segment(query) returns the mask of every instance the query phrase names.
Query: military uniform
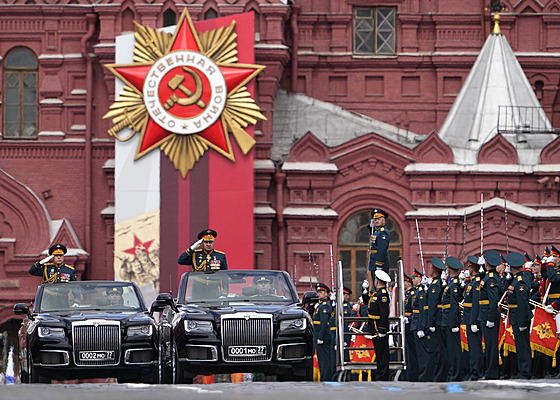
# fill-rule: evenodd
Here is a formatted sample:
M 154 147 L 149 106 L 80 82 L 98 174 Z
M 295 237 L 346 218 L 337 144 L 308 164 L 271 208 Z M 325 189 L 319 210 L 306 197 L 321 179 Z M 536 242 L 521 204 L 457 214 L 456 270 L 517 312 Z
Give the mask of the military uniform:
M 469 361 L 469 372 L 466 379 L 473 380 L 477 380 L 482 377 L 482 370 L 484 363 L 482 345 L 482 336 L 480 324 L 478 320 L 479 308 L 480 288 L 481 278 L 480 274 L 475 274 L 465 289 L 464 296 L 462 321 L 466 328 L 466 333 L 468 345 Z M 478 258 L 474 256 L 469 256 L 468 259 L 475 271 L 478 271 L 479 267 L 477 262 Z
M 405 326 L 405 349 L 406 369 L 404 375 L 404 379 L 410 381 L 418 381 L 419 369 L 416 348 L 416 331 L 412 331 L 412 326 L 414 310 L 413 305 L 416 295 L 416 289 L 413 285 L 405 294 L 404 312 L 405 312 L 404 318 Z M 403 278 L 412 284 L 412 277 L 411 277 L 405 273 Z
M 461 321 L 461 312 L 459 304 L 462 300 L 462 292 L 458 276 L 454 276 L 450 281 L 443 291 L 442 302 L 442 324 L 450 367 L 447 380 L 453 382 L 463 380 L 462 367 L 462 355 L 460 329 Z M 445 261 L 449 268 L 457 271 L 462 268 L 462 264 L 460 260 L 455 257 L 447 257 Z
M 501 281 L 498 273 L 496 272 L 495 267 L 501 264 L 501 257 L 497 251 L 490 250 L 485 253 L 485 259 L 488 266 L 488 271 L 480 284 L 480 296 L 479 303 L 480 307 L 479 314 L 479 323 L 481 324 L 485 345 L 485 350 L 486 370 L 484 376 L 487 379 L 499 379 L 500 375 L 499 356 L 499 324 L 501 320 L 501 314 L 498 305 L 502 295 Z
M 428 310 L 426 324 L 428 331 L 424 333 L 428 334 L 428 350 L 431 363 L 431 367 L 433 371 L 433 380 L 437 382 L 442 382 L 446 381 L 449 367 L 442 326 L 442 297 L 443 293 L 441 277 L 437 276 L 432 278 L 427 294 L 428 298 Z M 445 267 L 443 261 L 437 257 L 431 259 L 432 267 L 442 272 Z
M 529 302 L 531 283 L 526 274 L 521 270 L 514 275 L 511 285 L 508 286 L 507 292 L 508 314 L 510 323 L 512 327 L 515 341 L 518 372 L 517 379 L 530 379 L 531 375 L 531 365 L 530 330 L 532 315 L 531 308 Z M 513 268 L 522 268 L 525 259 L 521 253 L 513 252 L 507 255 L 508 264 Z
M 379 287 L 372 295 L 369 300 L 368 311 L 368 330 L 373 336 L 373 344 L 375 349 L 377 373 L 376 374 L 376 380 L 385 381 L 389 379 L 389 343 L 388 339 L 389 325 L 389 307 L 390 301 L 388 292 L 385 287 Z M 389 275 L 381 270 L 375 272 L 376 279 L 386 282 L 390 281 Z
M 42 284 L 47 283 L 77 281 L 75 270 L 72 266 L 64 263 L 60 264 L 56 264 L 53 262 L 47 262 L 43 264 L 39 261 L 32 266 L 29 270 L 29 274 L 36 276 L 42 276 Z M 66 254 L 67 250 L 65 246 L 60 244 L 56 244 L 49 249 L 49 255 L 62 255 Z
M 418 375 L 418 381 L 424 382 L 431 381 L 433 378 L 432 368 L 428 367 L 429 363 L 428 348 L 428 339 L 426 335 L 427 326 L 426 325 L 428 306 L 427 301 L 427 291 L 423 284 L 421 283 L 415 287 L 416 293 L 413 303 L 413 317 L 411 325 L 411 329 L 415 334 L 415 345 L 418 363 L 419 374 Z M 415 274 L 424 276 L 420 271 L 415 270 Z
M 331 336 L 329 320 L 333 311 L 332 307 L 328 298 L 319 302 L 313 315 L 314 333 L 314 344 L 319 366 L 321 381 L 327 381 L 331 380 L 333 373 L 333 367 L 331 364 L 331 350 L 333 345 L 331 340 Z M 329 293 L 331 288 L 323 284 L 319 283 L 316 286 L 316 291 L 325 290 Z
M 369 270 L 373 272 L 378 269 L 382 269 L 387 273 L 389 273 L 390 262 L 389 258 L 388 249 L 390 241 L 390 233 L 384 226 L 377 229 L 373 226 L 370 241 L 370 247 Z M 388 218 L 388 214 L 384 211 L 380 209 L 374 209 L 371 213 L 372 219 L 380 218 L 381 217 Z M 374 280 L 373 275 L 371 280 Z

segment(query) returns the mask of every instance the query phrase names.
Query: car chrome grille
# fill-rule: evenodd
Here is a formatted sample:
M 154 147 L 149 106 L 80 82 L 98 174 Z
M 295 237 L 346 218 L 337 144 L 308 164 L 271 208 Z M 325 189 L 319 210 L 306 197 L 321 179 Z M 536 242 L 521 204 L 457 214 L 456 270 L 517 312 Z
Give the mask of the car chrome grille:
M 247 313 L 240 313 L 236 314 L 222 316 L 221 326 L 222 342 L 222 353 L 224 361 L 229 362 L 251 362 L 270 361 L 272 357 L 272 334 L 273 328 L 272 315 L 267 314 Z M 230 354 L 230 347 L 240 351 L 237 355 Z
M 73 335 L 74 361 L 77 366 L 102 366 L 115 365 L 119 364 L 120 358 L 120 350 L 121 336 L 120 323 L 116 321 L 92 320 L 90 321 L 82 321 L 73 323 L 72 328 Z

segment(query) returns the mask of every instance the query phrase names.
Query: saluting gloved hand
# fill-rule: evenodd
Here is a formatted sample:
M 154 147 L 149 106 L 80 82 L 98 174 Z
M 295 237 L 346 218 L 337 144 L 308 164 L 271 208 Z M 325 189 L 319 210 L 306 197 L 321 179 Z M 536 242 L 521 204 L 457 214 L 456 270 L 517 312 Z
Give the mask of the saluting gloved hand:
M 528 328 L 526 327 L 519 327 L 520 332 L 522 332 L 526 330 Z
M 420 339 L 424 337 L 425 335 L 424 331 L 423 330 L 420 330 L 418 331 L 417 332 L 418 339 L 419 337 Z
M 434 333 L 436 329 L 435 327 L 429 327 L 430 332 Z
M 478 333 L 479 331 L 479 329 L 477 325 L 476 324 L 472 324 L 470 327 L 471 331 L 474 333 Z
M 451 327 L 451 332 L 454 333 L 460 332 L 459 331 L 459 327 L 453 327 L 452 329 Z
M 555 310 L 553 306 L 552 305 L 548 305 L 544 307 L 544 310 L 549 313 L 552 314 L 553 314 Z
M 369 281 L 366 279 L 365 279 L 362 284 L 363 292 L 363 294 L 367 294 L 368 293 L 369 285 Z
M 486 323 L 486 327 L 491 328 L 493 328 L 495 324 L 495 323 L 491 321 L 487 321 Z
M 199 247 L 203 240 L 201 239 L 191 245 L 190 248 L 191 250 L 195 250 Z
M 317 339 L 317 344 L 319 345 L 321 345 L 325 342 L 323 340 Z
M 46 257 L 39 262 L 40 264 L 44 264 L 51 260 L 54 256 L 52 255 L 50 255 Z

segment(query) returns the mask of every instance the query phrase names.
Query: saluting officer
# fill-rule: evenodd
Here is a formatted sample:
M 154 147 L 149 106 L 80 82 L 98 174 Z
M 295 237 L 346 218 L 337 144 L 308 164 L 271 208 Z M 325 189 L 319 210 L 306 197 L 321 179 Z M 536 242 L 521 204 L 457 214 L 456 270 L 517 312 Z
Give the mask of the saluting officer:
M 502 264 L 501 255 L 495 250 L 489 250 L 484 254 L 485 266 L 487 272 L 480 284 L 480 298 L 479 303 L 480 307 L 479 314 L 479 321 L 481 325 L 485 344 L 485 350 L 486 370 L 484 376 L 485 379 L 499 379 L 500 374 L 499 355 L 499 349 L 498 345 L 499 339 L 499 324 L 501 319 L 501 315 L 498 304 L 502 296 L 502 292 L 500 276 L 496 271 L 496 267 Z
M 381 269 L 375 270 L 375 280 L 374 282 L 376 290 L 370 297 L 368 309 L 368 330 L 373 336 L 372 340 L 375 350 L 377 371 L 376 376 L 376 380 L 385 381 L 389 379 L 389 342 L 388 338 L 389 324 L 389 307 L 390 301 L 388 292 L 386 288 L 386 284 L 391 281 L 390 276 Z
M 374 273 L 378 269 L 383 269 L 388 275 L 390 264 L 388 250 L 390 239 L 390 233 L 385 227 L 386 219 L 388 218 L 388 214 L 380 208 L 374 208 L 371 213 L 373 224 L 370 241 L 370 247 L 369 270 L 371 274 L 372 283 L 375 279 Z
M 64 263 L 64 256 L 67 252 L 67 248 L 61 244 L 56 244 L 49 248 L 49 256 L 35 263 L 29 270 L 29 274 L 36 276 L 42 276 L 42 283 L 48 283 L 63 282 L 76 281 L 77 279 L 74 267 Z
M 432 279 L 428 288 L 427 294 L 428 300 L 428 310 L 426 324 L 428 328 L 428 351 L 432 362 L 433 380 L 437 382 L 443 382 L 447 380 L 448 368 L 448 359 L 444 342 L 444 338 L 442 328 L 442 297 L 443 293 L 441 276 L 445 266 L 444 262 L 438 257 L 435 257 L 430 260 L 432 265 L 430 275 Z
M 329 300 L 330 288 L 326 285 L 322 283 L 316 283 L 316 291 L 319 296 L 319 302 L 316 307 L 313 317 L 314 331 L 314 343 L 318 361 L 321 381 L 331 381 L 335 366 L 331 365 L 333 345 L 331 339 L 331 335 L 329 322 L 333 310 Z
M 206 229 L 198 234 L 198 241 L 194 243 L 191 247 L 181 254 L 178 260 L 178 264 L 192 266 L 193 271 L 207 271 L 226 270 L 228 269 L 226 256 L 225 253 L 214 249 L 215 239 L 218 235 L 217 231 L 210 229 Z M 198 250 L 198 247 L 202 244 L 203 248 Z
M 414 310 L 413 305 L 416 295 L 416 289 L 413 282 L 415 278 L 405 273 L 404 274 L 405 303 L 404 308 L 405 338 L 406 368 L 404 372 L 404 380 L 413 381 L 417 381 L 419 372 L 418 362 L 416 348 L 416 332 L 412 330 L 412 326 Z
M 461 261 L 457 258 L 451 256 L 446 258 L 445 262 L 447 266 L 448 275 L 451 280 L 444 290 L 442 298 L 442 327 L 444 331 L 445 340 L 450 367 L 447 380 L 452 382 L 462 380 L 462 353 L 460 332 L 461 318 L 461 311 L 459 305 L 463 298 L 459 280 L 459 273 L 463 266 Z
M 467 379 L 475 381 L 482 377 L 483 367 L 484 363 L 482 345 L 482 334 L 480 331 L 480 324 L 478 320 L 480 292 L 481 275 L 479 262 L 479 258 L 473 255 L 467 256 L 469 273 L 471 280 L 465 290 L 463 308 L 463 323 L 466 327 L 466 333 L 468 345 L 469 361 L 469 372 Z
M 531 281 L 523 271 L 523 267 L 525 263 L 525 258 L 521 253 L 513 252 L 507 255 L 506 259 L 514 274 L 512 283 L 508 287 L 507 292 L 508 314 L 513 331 L 516 349 L 518 372 L 517 379 L 531 379 L 531 363 L 530 332 L 529 328 L 531 323 L 532 315 L 529 299 L 531 285 Z

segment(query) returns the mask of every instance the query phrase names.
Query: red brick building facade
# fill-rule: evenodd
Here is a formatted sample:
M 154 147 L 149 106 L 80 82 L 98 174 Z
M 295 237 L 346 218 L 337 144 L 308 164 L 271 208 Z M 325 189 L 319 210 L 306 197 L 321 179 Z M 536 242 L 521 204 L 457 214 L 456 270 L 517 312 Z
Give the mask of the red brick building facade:
M 115 36 L 134 30 L 133 20 L 153 28 L 173 25 L 185 6 L 194 21 L 254 10 L 256 62 L 267 66 L 258 78 L 255 98 L 268 120 L 257 125 L 255 154 L 255 268 L 288 269 L 303 292 L 314 279 L 331 282 L 331 260 L 343 259 L 346 279 L 356 286 L 362 279 L 370 208 L 377 206 L 389 211 L 392 236 L 391 254 L 394 263 L 401 256 L 408 271 L 420 264 L 415 220 L 419 222 L 425 260 L 445 253 L 458 256 L 480 252 L 480 194 L 485 200 L 484 248 L 535 253 L 558 240 L 560 172 L 556 161 L 560 148 L 557 140 L 537 150 L 539 163 L 528 168 L 517 157 L 516 148 L 500 135 L 481 145 L 476 162 L 490 167 L 456 165 L 452 148 L 437 135 L 492 29 L 486 1 L 388 0 L 384 1 L 334 0 L 281 1 L 277 0 L 189 0 L 183 3 L 135 1 L 14 1 L 0 8 L 1 105 L 0 168 L 0 306 L 0 331 L 14 332 L 20 323 L 11 316 L 13 303 L 32 301 L 39 279 L 26 273 L 51 243 L 62 241 L 71 249 L 67 261 L 76 267 L 81 279 L 113 279 L 114 142 L 106 133 L 113 124 L 102 119 L 115 97 L 113 75 L 102 65 L 114 62 Z M 560 127 L 560 0 L 505 2 L 508 10 L 501 15 L 501 27 L 552 126 Z

